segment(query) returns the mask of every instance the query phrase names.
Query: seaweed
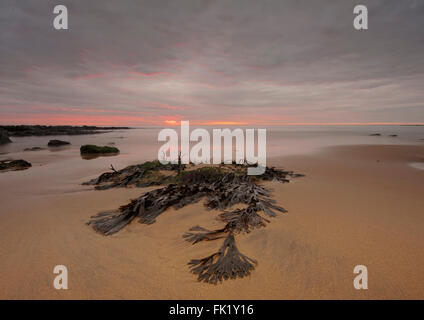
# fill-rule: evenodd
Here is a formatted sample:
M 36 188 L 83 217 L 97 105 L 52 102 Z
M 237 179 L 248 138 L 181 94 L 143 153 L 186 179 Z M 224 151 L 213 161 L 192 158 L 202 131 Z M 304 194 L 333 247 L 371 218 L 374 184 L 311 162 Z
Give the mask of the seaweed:
M 229 231 L 229 230 L 226 225 L 224 228 L 212 231 L 204 228 L 197 225 L 189 229 L 190 232 L 185 233 L 183 236 L 187 241 L 193 243 L 191 244 L 195 244 L 201 241 L 207 241 L 219 239 L 225 236 Z
M 190 267 L 190 271 L 198 276 L 198 281 L 214 284 L 230 279 L 242 278 L 249 275 L 254 269 L 257 264 L 257 261 L 242 254 L 238 249 L 235 243 L 234 235 L 231 232 L 225 239 L 220 249 L 215 253 L 207 257 L 200 259 L 194 259 L 189 262 Z
M 95 185 L 95 189 L 104 189 L 116 187 L 139 186 L 147 181 L 145 177 L 150 176 L 150 182 L 167 185 L 145 193 L 114 211 L 102 212 L 92 217 L 88 224 L 92 226 L 94 230 L 104 235 L 111 235 L 119 231 L 135 219 L 144 224 L 153 224 L 158 217 L 170 207 L 177 210 L 188 205 L 204 199 L 204 206 L 209 210 L 221 210 L 218 219 L 224 226 L 215 230 L 210 230 L 197 225 L 191 228 L 182 237 L 192 244 L 224 238 L 224 243 L 217 252 L 205 258 L 189 261 L 190 271 L 198 275 L 198 280 L 215 284 L 224 280 L 247 276 L 254 269 L 257 262 L 239 252 L 235 243 L 235 235 L 250 232 L 255 229 L 264 227 L 271 221 L 267 218 L 275 217 L 278 212 L 283 213 L 288 211 L 277 205 L 276 201 L 272 199 L 270 190 L 259 184 L 261 180 L 269 181 L 273 180 L 284 183 L 290 182 L 289 178 L 295 178 L 303 176 L 292 172 L 267 167 L 264 174 L 260 176 L 251 176 L 247 175 L 248 164 L 235 164 L 223 166 L 210 166 L 181 171 L 181 165 L 163 165 L 158 162 L 152 161 L 141 165 L 131 166 L 118 171 L 111 166 L 112 172 L 107 172 L 85 184 Z M 174 171 L 174 175 L 166 176 L 159 174 L 163 170 Z M 231 210 L 237 204 L 245 207 Z

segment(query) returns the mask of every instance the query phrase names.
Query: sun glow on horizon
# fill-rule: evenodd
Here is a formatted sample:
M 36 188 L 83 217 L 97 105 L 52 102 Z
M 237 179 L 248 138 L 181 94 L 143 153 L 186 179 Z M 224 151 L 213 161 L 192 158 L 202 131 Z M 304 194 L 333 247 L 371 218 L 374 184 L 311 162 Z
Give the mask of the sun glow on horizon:
M 179 123 L 175 120 L 165 120 L 164 122 L 169 125 L 176 125 Z
M 126 113 L 120 114 L 115 110 L 112 112 L 117 114 L 109 115 L 102 111 L 97 112 L 94 110 L 84 113 L 79 110 L 70 110 L 73 112 L 63 113 L 57 112 L 51 113 L 23 114 L 7 113 L 0 119 L 0 125 L 91 125 L 105 126 L 103 125 L 116 126 L 141 126 L 145 125 L 154 126 L 161 126 L 165 125 L 172 126 L 179 126 L 183 120 L 189 121 L 191 125 L 200 126 L 265 126 L 269 127 L 282 126 L 403 126 L 423 126 L 424 122 L 305 122 L 271 121 L 268 119 L 261 119 L 259 116 L 255 119 L 241 119 L 241 121 L 223 120 L 214 120 L 190 119 L 189 117 L 175 116 L 146 116 L 135 113 Z

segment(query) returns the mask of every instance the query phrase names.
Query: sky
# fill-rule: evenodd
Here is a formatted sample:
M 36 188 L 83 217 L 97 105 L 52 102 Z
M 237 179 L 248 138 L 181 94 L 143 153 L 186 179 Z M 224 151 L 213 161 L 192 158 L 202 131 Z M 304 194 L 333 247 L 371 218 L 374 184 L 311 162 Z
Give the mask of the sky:
M 420 0 L 342 0 L 287 1 L 230 0 L 214 1 L 190 0 L 153 1 L 127 0 L 53 1 L 1 0 L 0 8 L 0 124 L 74 124 L 142 126 L 176 124 L 182 119 L 198 125 L 238 124 L 243 125 L 330 124 L 383 124 L 424 123 L 424 1 Z M 353 7 L 362 3 L 368 7 L 368 30 L 353 29 Z M 69 30 L 55 30 L 53 8 L 60 3 L 68 8 Z

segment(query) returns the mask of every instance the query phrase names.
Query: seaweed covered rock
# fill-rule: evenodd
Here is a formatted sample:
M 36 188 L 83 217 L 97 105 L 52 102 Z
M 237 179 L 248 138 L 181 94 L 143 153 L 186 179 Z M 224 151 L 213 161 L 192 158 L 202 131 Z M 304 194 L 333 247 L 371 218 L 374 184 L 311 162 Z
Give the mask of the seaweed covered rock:
M 12 141 L 10 140 L 8 132 L 6 130 L 0 129 L 0 145 L 2 144 L 11 143 Z
M 118 153 L 120 152 L 118 148 L 109 146 L 104 146 L 88 145 L 84 145 L 80 147 L 80 152 L 82 155 L 85 154 L 103 154 L 114 153 Z
M 224 239 L 223 244 L 217 252 L 205 258 L 190 260 L 190 271 L 198 276 L 198 280 L 214 284 L 229 279 L 239 278 L 249 275 L 258 262 L 240 253 L 236 246 L 235 235 L 251 232 L 255 229 L 264 227 L 270 222 L 269 218 L 276 217 L 278 212 L 287 213 L 285 209 L 277 205 L 271 197 L 271 192 L 258 182 L 272 180 L 285 183 L 302 175 L 288 171 L 267 167 L 264 174 L 260 176 L 247 176 L 248 165 L 234 165 L 196 167 L 181 171 L 178 165 L 164 165 L 154 161 L 130 167 L 117 171 L 112 166 L 112 172 L 106 172 L 97 178 L 85 183 L 95 185 L 97 189 L 103 189 L 115 187 L 124 187 L 141 184 L 145 175 L 167 170 L 174 172 L 164 180 L 160 175 L 156 175 L 156 184 L 169 184 L 146 193 L 115 210 L 100 213 L 92 217 L 88 223 L 96 231 L 104 235 L 111 235 L 119 231 L 135 219 L 144 224 L 152 224 L 166 210 L 170 207 L 178 209 L 205 199 L 204 206 L 210 210 L 219 210 L 223 211 L 216 217 L 225 225 L 215 230 L 209 230 L 199 226 L 192 227 L 188 232 L 183 235 L 184 239 L 193 244 L 211 240 Z M 237 205 L 243 205 L 243 208 L 231 209 Z
M 20 159 L 21 160 L 1 160 L 0 163 L 0 171 L 12 171 L 23 170 L 27 169 L 32 166 L 31 163 L 28 162 L 24 160 Z
M 55 147 L 67 145 L 70 145 L 70 142 L 54 139 L 52 140 L 50 140 L 47 145 L 50 147 Z
M 103 173 L 99 177 L 83 183 L 83 185 L 94 185 L 96 190 L 101 190 L 118 187 L 146 187 L 156 185 L 161 185 L 174 182 L 176 181 L 176 176 L 180 170 L 184 169 L 186 165 L 170 164 L 163 165 L 159 161 L 155 160 L 156 161 L 148 161 L 142 164 L 136 165 L 132 165 L 118 171 L 111 165 L 111 171 Z

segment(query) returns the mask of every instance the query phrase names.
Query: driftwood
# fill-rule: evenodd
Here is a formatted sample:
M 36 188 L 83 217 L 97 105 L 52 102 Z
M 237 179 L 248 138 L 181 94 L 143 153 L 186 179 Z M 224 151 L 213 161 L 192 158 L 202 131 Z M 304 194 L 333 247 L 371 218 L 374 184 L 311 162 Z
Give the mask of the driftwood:
M 168 176 L 166 180 L 173 182 L 163 187 L 145 193 L 136 199 L 114 211 L 98 213 L 88 223 L 98 232 L 105 235 L 110 235 L 119 231 L 136 218 L 143 224 L 152 224 L 160 214 L 170 207 L 178 209 L 205 198 L 204 205 L 209 210 L 217 209 L 223 211 L 217 218 L 226 225 L 218 230 L 209 230 L 199 226 L 192 227 L 183 237 L 190 243 L 194 244 L 204 241 L 209 241 L 224 238 L 223 244 L 217 252 L 205 258 L 192 260 L 189 263 L 191 271 L 198 275 L 198 280 L 215 284 L 223 280 L 247 276 L 258 262 L 240 253 L 236 247 L 234 235 L 242 233 L 247 233 L 257 228 L 265 227 L 270 222 L 268 218 L 275 217 L 278 212 L 288 212 L 283 208 L 277 205 L 271 197 L 270 191 L 258 184 L 262 180 L 275 180 L 283 183 L 289 182 L 289 178 L 293 178 L 303 176 L 292 172 L 267 167 L 265 173 L 260 176 L 247 176 L 247 165 L 229 165 L 225 167 L 203 167 L 191 170 L 181 171 L 179 164 L 163 166 L 153 161 L 142 165 L 133 166 L 117 171 L 111 166 L 113 171 L 105 173 L 85 184 L 95 185 L 97 189 L 102 189 L 135 185 L 140 186 L 145 175 L 162 170 L 174 171 L 174 175 Z M 156 175 L 157 180 L 151 180 L 152 183 L 162 184 L 164 180 L 160 175 Z M 244 205 L 247 207 L 226 211 L 235 205 Z

